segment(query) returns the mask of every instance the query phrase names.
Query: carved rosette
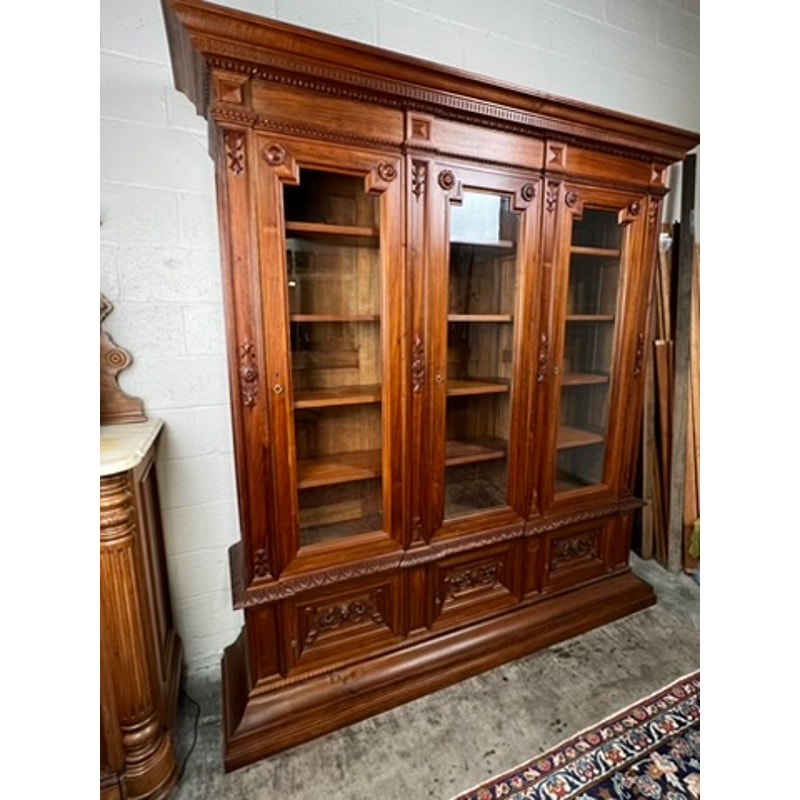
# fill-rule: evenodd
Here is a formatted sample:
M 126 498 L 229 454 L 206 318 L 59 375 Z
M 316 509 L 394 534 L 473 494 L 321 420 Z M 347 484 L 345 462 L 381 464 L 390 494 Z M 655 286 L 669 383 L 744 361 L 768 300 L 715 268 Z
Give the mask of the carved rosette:
M 452 190 L 456 184 L 455 174 L 450 170 L 442 170 L 438 176 L 438 182 L 441 188 L 447 191 Z
M 266 146 L 262 149 L 262 156 L 269 165 L 275 167 L 281 166 L 287 161 L 287 153 L 284 147 L 281 144 L 273 143 Z
M 392 182 L 397 176 L 397 170 L 393 164 L 386 162 L 384 162 L 378 165 L 377 170 L 379 177 L 385 182 Z
M 520 195 L 523 201 L 528 203 L 534 199 L 535 195 L 535 185 L 529 182 L 523 185 L 520 191 Z
M 237 176 L 243 172 L 245 161 L 245 149 L 244 145 L 245 137 L 243 131 L 226 131 L 224 136 L 225 150 L 228 168 L 230 172 Z
M 320 634 L 330 631 L 367 622 L 380 626 L 384 624 L 384 620 L 381 608 L 381 601 L 382 589 L 378 589 L 364 596 L 356 598 L 346 603 L 336 603 L 332 605 L 322 607 L 308 606 L 304 610 L 309 627 L 302 646 L 306 647 L 314 643 Z
M 565 203 L 569 208 L 574 209 L 578 206 L 579 200 L 579 196 L 577 192 L 573 190 L 571 190 L 566 193 L 565 198 Z
M 252 407 L 256 402 L 258 391 L 258 382 L 259 376 L 257 368 L 255 349 L 254 343 L 248 340 L 239 345 L 239 368 L 240 388 L 243 404 L 248 407 Z

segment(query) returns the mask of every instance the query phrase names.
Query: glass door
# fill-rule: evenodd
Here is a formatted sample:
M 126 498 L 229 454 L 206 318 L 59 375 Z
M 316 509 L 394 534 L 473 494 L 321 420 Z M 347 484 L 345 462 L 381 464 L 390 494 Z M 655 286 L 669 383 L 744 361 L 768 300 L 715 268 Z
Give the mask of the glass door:
M 625 310 L 625 288 L 634 248 L 638 248 L 642 230 L 638 204 L 630 196 L 602 190 L 566 191 L 566 212 L 562 218 L 560 244 L 556 273 L 556 301 L 560 307 L 554 370 L 555 457 L 550 464 L 554 500 L 597 491 L 611 491 L 615 482 L 620 446 L 618 432 L 625 421 L 616 419 L 611 410 L 622 406 L 612 397 L 620 394 L 622 379 L 620 357 L 624 321 L 629 315 Z
M 461 166 L 443 169 L 440 163 L 437 182 L 443 191 L 430 209 L 430 281 L 426 298 L 431 336 L 432 402 L 428 431 L 430 447 L 423 451 L 421 468 L 428 477 L 432 512 L 429 522 L 433 534 L 453 535 L 490 524 L 509 525 L 518 523 L 528 512 L 527 431 L 529 378 L 523 365 L 530 362 L 530 337 L 524 334 L 531 321 L 535 278 L 538 199 L 535 185 L 525 174 L 501 170 L 482 170 Z
M 366 192 L 364 177 L 301 168 L 297 185 L 284 185 L 286 272 L 290 333 L 293 420 L 300 545 L 305 546 L 384 529 L 382 493 L 383 429 L 382 265 L 379 196 Z
M 574 220 L 570 247 L 568 289 L 560 402 L 561 416 L 557 447 L 556 493 L 603 483 L 608 428 L 610 389 L 617 328 L 623 231 L 617 223 L 617 214 L 608 210 L 586 209 L 582 218 Z
M 465 190 L 460 204 L 452 206 L 450 218 L 447 336 L 445 519 L 508 504 L 507 492 L 517 288 L 519 267 L 518 216 L 510 210 L 510 198 L 496 194 Z

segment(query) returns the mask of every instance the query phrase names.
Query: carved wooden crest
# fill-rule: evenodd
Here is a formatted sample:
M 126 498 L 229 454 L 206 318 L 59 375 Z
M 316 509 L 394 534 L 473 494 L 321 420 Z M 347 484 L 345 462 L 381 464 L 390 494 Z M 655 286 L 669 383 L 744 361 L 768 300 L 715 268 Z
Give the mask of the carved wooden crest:
M 100 425 L 118 424 L 147 421 L 142 400 L 129 395 L 120 388 L 117 379 L 118 374 L 129 366 L 133 360 L 129 352 L 115 344 L 107 332 L 102 329 L 103 321 L 113 309 L 111 302 L 101 292 L 100 301 Z

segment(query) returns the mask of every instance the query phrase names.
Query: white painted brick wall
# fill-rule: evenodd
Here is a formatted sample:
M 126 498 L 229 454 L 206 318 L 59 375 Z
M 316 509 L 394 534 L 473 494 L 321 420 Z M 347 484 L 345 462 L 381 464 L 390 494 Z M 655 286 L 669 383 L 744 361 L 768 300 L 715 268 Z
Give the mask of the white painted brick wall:
M 206 126 L 187 99 L 173 88 L 159 0 L 103 0 L 101 7 L 101 102 L 100 288 L 116 306 L 106 325 L 116 342 L 133 353 L 136 362 L 120 379 L 126 390 L 143 398 L 149 415 L 164 418 L 166 427 L 158 466 L 169 574 L 177 627 L 184 642 L 188 670 L 218 669 L 223 648 L 234 639 L 242 623 L 241 613 L 232 611 L 227 551 L 238 535 L 212 162 L 207 152 Z M 692 129 L 699 128 L 699 1 L 691 0 L 455 0 L 228 0 L 227 5 L 483 74 L 508 82 Z

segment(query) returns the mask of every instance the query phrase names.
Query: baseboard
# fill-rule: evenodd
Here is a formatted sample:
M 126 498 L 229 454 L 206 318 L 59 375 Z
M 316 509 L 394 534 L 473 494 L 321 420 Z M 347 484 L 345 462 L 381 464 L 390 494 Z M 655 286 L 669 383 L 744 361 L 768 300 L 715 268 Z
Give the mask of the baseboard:
M 653 605 L 657 599 L 651 587 L 628 570 L 567 592 L 518 608 L 458 630 L 442 633 L 398 649 L 270 691 L 248 690 L 244 633 L 225 651 L 222 664 L 224 763 L 228 772 L 389 709 Z

